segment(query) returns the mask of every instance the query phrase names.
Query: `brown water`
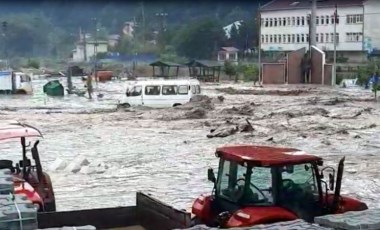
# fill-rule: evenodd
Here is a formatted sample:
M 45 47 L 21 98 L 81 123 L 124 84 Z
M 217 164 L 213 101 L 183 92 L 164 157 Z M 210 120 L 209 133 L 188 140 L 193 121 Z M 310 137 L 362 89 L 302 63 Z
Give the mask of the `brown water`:
M 380 207 L 377 200 L 380 196 L 379 180 L 380 128 L 380 103 L 356 101 L 352 100 L 334 105 L 324 105 L 323 101 L 333 98 L 371 98 L 371 93 L 358 89 L 334 90 L 322 88 L 313 89 L 311 94 L 297 96 L 255 95 L 224 95 L 226 101 L 215 105 L 215 110 L 208 111 L 206 118 L 193 120 L 186 119 L 167 121 L 181 111 L 170 109 L 159 110 L 141 109 L 133 109 L 129 111 L 115 111 L 117 101 L 122 95 L 125 82 L 112 82 L 98 85 L 98 91 L 105 95 L 102 99 L 89 100 L 75 96 L 67 96 L 63 99 L 48 98 L 42 94 L 42 86 L 47 80 L 37 80 L 34 84 L 36 92 L 33 96 L 0 97 L 0 119 L 22 120 L 41 129 L 44 135 L 39 147 L 44 169 L 57 158 L 70 161 L 81 155 L 91 162 L 101 161 L 110 167 L 103 173 L 90 175 L 60 171 L 50 172 L 55 190 L 58 210 L 64 210 L 131 205 L 135 203 L 135 191 L 146 192 L 178 208 L 188 208 L 195 197 L 202 193 L 211 193 L 212 186 L 207 180 L 207 168 L 212 166 L 215 170 L 218 162 L 214 154 L 215 148 L 222 145 L 255 143 L 259 144 L 288 146 L 302 149 L 326 158 L 326 164 L 335 166 L 342 156 L 346 156 L 346 168 L 343 191 L 364 200 L 371 207 Z M 211 128 L 205 125 L 206 120 L 211 126 L 229 119 L 241 122 L 248 116 L 256 130 L 252 133 L 241 133 L 223 138 L 205 138 Z M 2 143 L 2 152 L 5 158 L 18 159 L 21 155 L 19 143 L 15 142 Z M 259 106 L 253 106 L 253 115 L 228 114 L 224 109 L 243 105 L 253 101 Z M 227 86 L 207 85 L 203 93 L 211 96 L 222 95 L 214 88 Z M 360 115 L 352 117 L 359 111 L 370 107 Z M 328 111 L 328 117 L 321 115 L 322 110 Z M 75 85 L 82 86 L 81 81 L 74 81 Z M 272 136 L 275 143 L 266 141 Z M 233 86 L 242 88 L 242 84 Z

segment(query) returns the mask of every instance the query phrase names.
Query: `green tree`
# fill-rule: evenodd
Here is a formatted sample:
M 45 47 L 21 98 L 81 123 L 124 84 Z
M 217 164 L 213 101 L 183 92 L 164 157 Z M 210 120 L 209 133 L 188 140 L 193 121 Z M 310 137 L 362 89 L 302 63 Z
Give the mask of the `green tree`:
M 224 64 L 224 70 L 225 74 L 229 76 L 229 80 L 233 79 L 232 78 L 232 76 L 237 76 L 237 74 L 238 74 L 236 65 L 233 64 L 229 61 L 225 61 Z M 234 80 L 237 81 L 237 79 Z
M 210 18 L 206 18 L 201 20 L 198 20 L 188 25 L 183 26 L 181 30 L 178 33 L 175 39 L 175 43 L 176 49 L 179 55 L 184 56 L 189 58 L 204 59 L 210 59 L 215 55 L 216 49 L 220 46 L 222 41 L 224 37 L 224 32 L 222 27 L 219 22 L 214 19 Z
M 244 77 L 244 81 L 249 82 L 249 81 L 253 81 L 255 86 L 258 81 L 259 81 L 258 71 L 258 67 L 257 66 L 253 64 L 248 64 L 250 65 L 244 65 L 241 67 L 241 71 L 242 71 Z

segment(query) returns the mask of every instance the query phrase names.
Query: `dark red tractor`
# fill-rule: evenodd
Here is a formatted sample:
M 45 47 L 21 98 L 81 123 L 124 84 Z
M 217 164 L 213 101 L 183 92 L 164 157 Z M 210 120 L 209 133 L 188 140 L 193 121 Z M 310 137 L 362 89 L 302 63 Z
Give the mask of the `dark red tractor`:
M 4 123 L 0 123 L 0 141 L 17 138 L 21 140 L 22 154 L 22 158 L 19 162 L 15 163 L 10 160 L 0 160 L 0 169 L 10 169 L 13 175 L 14 187 L 15 194 L 25 194 L 32 202 L 40 212 L 56 211 L 55 198 L 51 180 L 47 173 L 43 172 L 37 147 L 40 141 L 36 140 L 32 146 L 30 142 L 27 145 L 26 138 L 38 137 L 42 137 L 41 131 L 31 126 L 14 121 Z M 27 153 L 30 149 L 32 160 L 28 158 Z
M 340 160 L 337 172 L 331 167 L 319 168 L 324 165 L 322 159 L 299 150 L 290 148 L 282 148 L 263 146 L 230 146 L 216 149 L 216 156 L 220 158 L 218 174 L 216 179 L 212 169 L 208 169 L 208 179 L 215 184 L 211 195 L 203 195 L 196 199 L 192 206 L 193 224 L 205 224 L 211 227 L 229 228 L 234 227 L 247 227 L 262 224 L 267 224 L 298 219 L 303 219 L 309 222 L 313 222 L 315 216 L 343 213 L 349 211 L 360 211 L 368 209 L 366 204 L 355 199 L 340 195 L 341 185 L 344 166 L 344 157 Z M 324 179 L 328 171 L 328 180 Z

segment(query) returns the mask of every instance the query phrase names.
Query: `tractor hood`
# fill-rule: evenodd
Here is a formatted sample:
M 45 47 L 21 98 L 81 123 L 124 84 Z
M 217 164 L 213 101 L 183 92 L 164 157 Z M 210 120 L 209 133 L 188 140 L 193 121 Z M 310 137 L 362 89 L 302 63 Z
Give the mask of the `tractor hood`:
M 283 208 L 277 207 L 247 207 L 238 210 L 232 215 L 226 224 L 228 228 L 235 227 L 243 227 L 255 225 L 280 221 L 288 221 L 297 219 L 297 216 L 293 213 Z

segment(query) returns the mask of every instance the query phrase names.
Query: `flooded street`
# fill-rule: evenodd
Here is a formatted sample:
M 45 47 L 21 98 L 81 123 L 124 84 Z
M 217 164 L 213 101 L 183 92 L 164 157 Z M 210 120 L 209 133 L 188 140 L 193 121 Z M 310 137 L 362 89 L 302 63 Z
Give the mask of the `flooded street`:
M 380 164 L 380 104 L 368 100 L 374 96 L 370 92 L 355 89 L 335 90 L 313 86 L 297 87 L 303 92 L 292 95 L 279 95 L 276 91 L 258 96 L 260 88 L 250 94 L 239 91 L 216 89 L 230 87 L 244 89 L 244 85 L 206 85 L 202 93 L 214 98 L 223 94 L 224 102 L 214 102 L 214 109 L 205 109 L 207 115 L 199 119 L 183 119 L 183 109 L 131 109 L 124 111 L 116 110 L 117 100 L 121 98 L 124 91 L 125 82 L 98 83 L 99 92 L 104 93 L 104 98 L 91 100 L 74 95 L 66 96 L 62 99 L 45 97 L 42 92 L 42 86 L 47 80 L 34 80 L 35 95 L 31 96 L 0 97 L 0 119 L 24 121 L 40 129 L 44 135 L 39 146 L 43 166 L 51 177 L 55 191 L 58 210 L 67 210 L 132 205 L 135 203 L 135 191 L 142 191 L 148 193 L 178 208 L 187 209 L 198 194 L 211 192 L 212 186 L 207 180 L 207 168 L 212 167 L 216 170 L 218 161 L 214 154 L 215 148 L 227 144 L 249 144 L 276 145 L 298 148 L 326 158 L 326 165 L 336 166 L 341 157 L 346 156 L 345 172 L 342 191 L 364 200 L 371 207 L 380 207 L 377 201 L 380 197 Z M 69 162 L 79 157 L 85 157 L 89 162 L 103 162 L 107 167 L 106 172 L 93 174 L 77 173 L 57 170 L 53 171 L 49 170 L 49 166 L 58 159 Z M 227 121 L 238 124 L 246 123 L 246 117 L 252 124 L 254 131 L 241 133 L 222 138 L 206 138 L 210 130 Z M 1 143 L 3 158 L 21 159 L 21 149 L 18 142 Z M 81 87 L 83 83 L 77 79 L 74 84 Z

